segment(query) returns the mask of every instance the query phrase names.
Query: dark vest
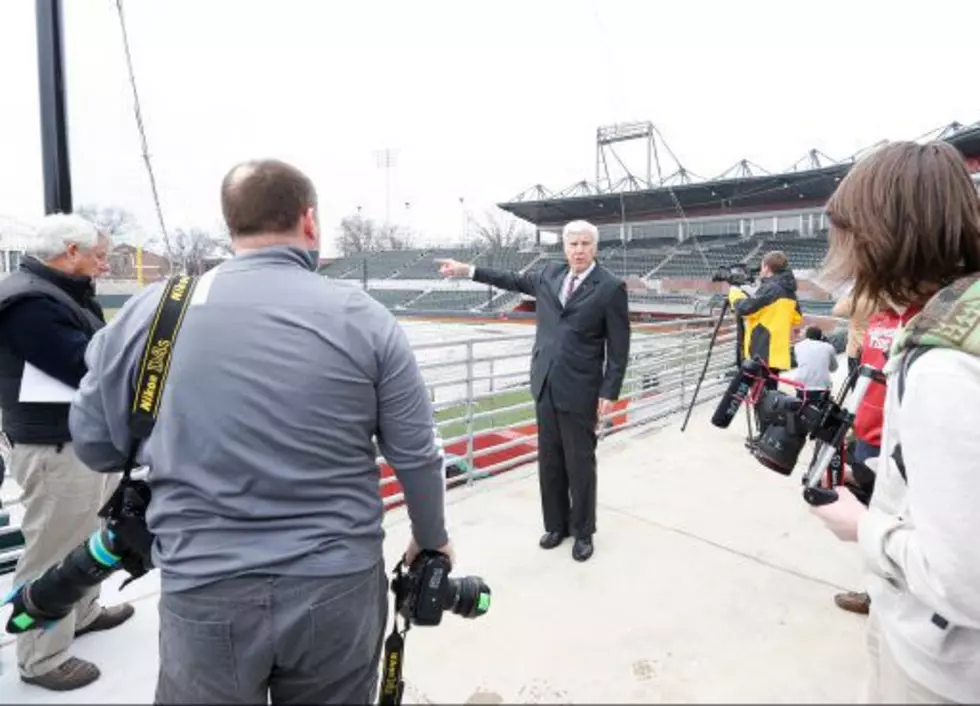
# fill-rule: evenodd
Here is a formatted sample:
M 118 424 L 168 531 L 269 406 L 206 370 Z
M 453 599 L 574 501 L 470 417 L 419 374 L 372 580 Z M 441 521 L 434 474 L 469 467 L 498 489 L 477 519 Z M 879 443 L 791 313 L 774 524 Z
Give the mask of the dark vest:
M 69 442 L 71 438 L 68 423 L 69 405 L 56 403 L 20 403 L 19 396 L 25 361 L 0 340 L 0 405 L 2 411 L 2 430 L 13 443 L 52 445 Z M 31 298 L 45 298 L 56 301 L 70 313 L 78 328 L 90 338 L 104 325 L 98 305 L 92 298 L 88 308 L 57 283 L 60 277 L 68 278 L 34 261 L 21 264 L 21 269 L 0 281 L 0 317 L 11 304 Z

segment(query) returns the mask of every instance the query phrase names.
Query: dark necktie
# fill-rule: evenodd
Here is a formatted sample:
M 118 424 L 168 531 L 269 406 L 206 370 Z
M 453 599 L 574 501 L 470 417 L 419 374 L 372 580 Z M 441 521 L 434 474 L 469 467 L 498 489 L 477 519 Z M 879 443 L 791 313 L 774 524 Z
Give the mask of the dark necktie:
M 574 291 L 576 282 L 579 276 L 576 275 L 572 275 L 569 279 L 563 299 L 563 306 L 567 305 L 567 303 L 572 295 Z

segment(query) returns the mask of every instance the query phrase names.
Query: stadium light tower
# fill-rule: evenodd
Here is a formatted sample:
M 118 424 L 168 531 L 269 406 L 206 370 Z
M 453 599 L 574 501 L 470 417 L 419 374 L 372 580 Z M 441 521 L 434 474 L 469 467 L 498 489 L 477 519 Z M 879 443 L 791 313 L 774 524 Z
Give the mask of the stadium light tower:
M 390 202 L 391 190 L 390 179 L 391 171 L 395 166 L 397 162 L 397 150 L 390 148 L 386 148 L 376 152 L 376 159 L 377 167 L 385 170 L 385 198 L 386 202 L 385 211 L 385 225 L 390 226 Z
M 458 199 L 460 207 L 461 229 L 461 244 L 465 245 L 467 239 L 468 225 L 467 211 L 465 205 L 465 196 L 459 196 Z
M 642 188 L 653 188 L 653 161 L 655 157 L 655 128 L 651 121 L 620 123 L 598 127 L 596 135 L 596 188 L 602 192 L 602 183 L 606 184 L 609 191 L 614 189 L 610 176 L 607 154 L 613 157 L 626 174 L 625 180 L 635 188 L 638 180 L 630 171 L 616 153 L 612 146 L 617 143 L 641 140 L 645 141 L 646 170 Z M 605 176 L 605 182 L 603 182 L 603 171 Z

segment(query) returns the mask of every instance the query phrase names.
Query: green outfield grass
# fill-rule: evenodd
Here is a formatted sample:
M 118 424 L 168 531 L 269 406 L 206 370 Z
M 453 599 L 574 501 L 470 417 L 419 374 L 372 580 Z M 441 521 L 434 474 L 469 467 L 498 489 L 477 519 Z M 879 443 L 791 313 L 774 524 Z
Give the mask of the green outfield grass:
M 473 431 L 480 431 L 496 427 L 514 425 L 534 421 L 534 408 L 529 406 L 521 409 L 503 411 L 493 415 L 473 420 Z M 439 411 L 435 415 L 437 423 L 453 419 L 458 420 L 440 426 L 440 435 L 447 439 L 465 434 L 467 430 L 466 419 L 458 419 L 466 414 L 466 404 L 462 403 Z M 473 405 L 473 413 L 487 412 L 531 401 L 531 396 L 528 390 L 517 390 L 509 392 L 504 392 L 491 398 L 481 400 Z
M 112 320 L 112 319 L 119 310 L 118 308 L 112 308 L 108 309 L 104 309 L 105 318 L 107 322 Z

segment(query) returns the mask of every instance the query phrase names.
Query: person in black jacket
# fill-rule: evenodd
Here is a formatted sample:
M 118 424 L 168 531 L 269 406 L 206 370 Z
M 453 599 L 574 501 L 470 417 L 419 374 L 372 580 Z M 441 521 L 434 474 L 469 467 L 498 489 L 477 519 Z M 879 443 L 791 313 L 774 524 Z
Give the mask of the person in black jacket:
M 536 298 L 537 331 L 532 354 L 530 377 L 532 395 L 536 405 L 539 475 L 545 533 L 539 541 L 542 549 L 556 548 L 568 535 L 574 535 L 573 558 L 585 562 L 594 552 L 596 489 L 596 426 L 599 419 L 609 416 L 619 396 L 629 356 L 630 330 L 626 284 L 595 261 L 598 238 L 597 228 L 583 220 L 568 223 L 562 232 L 567 263 L 549 262 L 543 268 L 525 272 L 504 272 L 449 260 L 438 260 L 444 276 L 466 277 L 510 291 L 518 291 Z
M 92 224 L 78 216 L 58 214 L 46 217 L 35 236 L 33 255 L 24 259 L 19 269 L 0 282 L 0 403 L 4 432 L 11 444 L 9 475 L 23 490 L 25 548 L 15 572 L 14 586 L 30 580 L 60 560 L 100 527 L 97 513 L 113 489 L 118 475 L 111 477 L 93 473 L 74 455 L 68 423 L 69 404 L 51 398 L 41 402 L 29 381 L 44 376 L 76 389 L 87 370 L 84 355 L 90 339 L 105 323 L 103 311 L 95 299 L 94 279 L 107 269 L 108 239 L 100 235 Z M 78 603 L 74 612 L 46 630 L 25 632 L 17 637 L 17 662 L 23 682 L 62 692 L 90 684 L 101 675 L 95 664 L 67 655 L 75 635 L 114 628 L 134 614 L 129 604 L 104 609 L 99 603 L 97 587 Z

